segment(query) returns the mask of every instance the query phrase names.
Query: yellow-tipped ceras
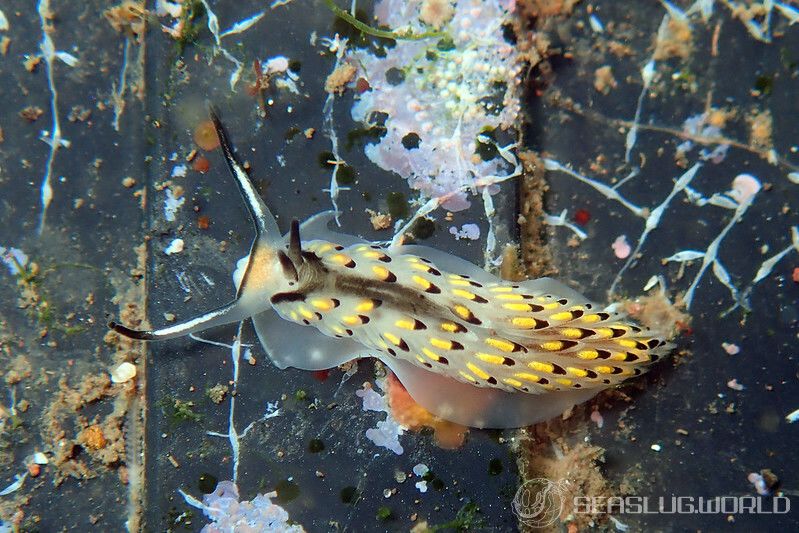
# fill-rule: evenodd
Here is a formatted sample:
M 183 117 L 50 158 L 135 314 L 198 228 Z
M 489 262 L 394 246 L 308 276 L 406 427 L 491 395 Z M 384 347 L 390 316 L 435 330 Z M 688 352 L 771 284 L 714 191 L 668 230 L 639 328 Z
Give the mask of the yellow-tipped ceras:
M 335 233 L 327 229 L 334 212 L 323 212 L 300 224 L 295 220 L 284 237 L 236 157 L 216 112 L 210 111 L 221 142 L 222 150 L 258 231 L 249 255 L 241 260 L 234 276 L 238 291 L 234 302 L 182 323 L 151 331 L 136 331 L 114 323 L 110 325 L 117 333 L 140 340 L 165 340 L 252 317 L 260 342 L 276 366 L 315 370 L 331 368 L 353 359 L 371 356 L 381 359 L 398 377 L 414 400 L 441 418 L 472 427 L 515 428 L 548 419 L 645 370 L 648 365 L 671 348 L 666 341 L 615 312 L 600 309 L 578 293 L 550 277 L 517 283 L 507 282 L 456 256 L 418 245 L 379 246 L 350 235 Z

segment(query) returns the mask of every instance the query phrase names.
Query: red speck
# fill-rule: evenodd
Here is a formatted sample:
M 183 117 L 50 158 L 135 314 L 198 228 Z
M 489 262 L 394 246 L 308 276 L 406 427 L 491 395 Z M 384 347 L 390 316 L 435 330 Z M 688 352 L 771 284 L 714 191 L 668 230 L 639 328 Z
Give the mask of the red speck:
M 675 324 L 677 330 L 686 336 L 692 336 L 693 332 L 693 328 L 685 322 L 681 321 L 676 321 Z
M 797 283 L 799 283 L 799 267 L 795 267 L 792 274 L 792 280 Z
M 356 82 L 356 91 L 359 93 L 363 93 L 371 89 L 369 82 L 364 78 L 360 77 Z
M 324 370 L 313 371 L 312 374 L 314 378 L 315 379 L 320 382 L 322 382 L 326 381 L 329 376 L 330 372 L 330 370 L 326 369 Z
M 210 168 L 210 163 L 208 159 L 202 156 L 197 156 L 194 160 L 192 164 L 192 168 L 196 171 L 202 173 L 206 173 Z
M 574 214 L 574 221 L 579 225 L 584 226 L 590 221 L 591 217 L 590 212 L 584 209 L 578 209 Z
M 208 216 L 202 215 L 200 216 L 199 216 L 197 220 L 197 224 L 199 229 L 204 230 L 208 229 L 210 225 L 210 219 Z

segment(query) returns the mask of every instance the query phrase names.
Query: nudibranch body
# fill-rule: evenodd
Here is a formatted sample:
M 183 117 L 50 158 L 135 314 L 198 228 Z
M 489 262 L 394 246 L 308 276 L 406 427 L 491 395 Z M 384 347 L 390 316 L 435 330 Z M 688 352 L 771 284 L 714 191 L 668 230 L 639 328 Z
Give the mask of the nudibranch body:
M 257 234 L 249 255 L 242 259 L 234 275 L 238 295 L 231 304 L 180 324 L 153 331 L 136 331 L 111 323 L 120 334 L 143 340 L 167 339 L 251 317 L 259 338 L 271 360 L 280 368 L 326 369 L 360 357 L 376 356 L 396 374 L 415 401 L 443 419 L 475 427 L 518 427 L 545 420 L 646 369 L 649 364 L 670 350 L 668 342 L 615 312 L 600 309 L 572 289 L 550 278 L 514 283 L 503 281 L 465 260 L 425 246 L 405 245 L 385 248 L 353 236 L 335 233 L 326 226 L 335 213 L 320 213 L 300 225 L 295 220 L 284 237 L 235 156 L 217 115 L 212 113 L 225 157 L 256 224 Z

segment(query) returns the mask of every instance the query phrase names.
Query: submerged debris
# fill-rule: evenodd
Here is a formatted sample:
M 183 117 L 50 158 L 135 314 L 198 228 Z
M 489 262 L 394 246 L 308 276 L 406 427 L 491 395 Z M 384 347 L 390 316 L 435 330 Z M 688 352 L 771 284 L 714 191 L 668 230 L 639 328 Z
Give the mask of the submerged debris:
M 369 411 L 386 412 L 388 415 L 385 420 L 378 421 L 376 428 L 371 428 L 366 431 L 366 437 L 379 447 L 383 447 L 392 451 L 397 455 L 401 455 L 405 452 L 402 446 L 399 442 L 399 437 L 404 433 L 405 429 L 399 422 L 394 419 L 388 405 L 387 396 L 382 396 L 371 387 L 363 386 L 365 387 L 356 391 L 356 395 L 363 399 L 363 411 Z
M 136 366 L 129 362 L 123 362 L 116 367 L 110 374 L 112 383 L 124 383 L 132 379 L 137 375 Z
M 190 505 L 203 510 L 203 513 L 213 521 L 205 526 L 200 530 L 204 533 L 214 533 L 246 531 L 301 533 L 305 531 L 302 526 L 291 523 L 287 511 L 278 505 L 272 503 L 271 499 L 277 497 L 277 492 L 259 494 L 251 500 L 239 501 L 239 493 L 237 485 L 232 481 L 220 481 L 213 492 L 204 496 L 202 503 L 180 490 L 184 498 Z

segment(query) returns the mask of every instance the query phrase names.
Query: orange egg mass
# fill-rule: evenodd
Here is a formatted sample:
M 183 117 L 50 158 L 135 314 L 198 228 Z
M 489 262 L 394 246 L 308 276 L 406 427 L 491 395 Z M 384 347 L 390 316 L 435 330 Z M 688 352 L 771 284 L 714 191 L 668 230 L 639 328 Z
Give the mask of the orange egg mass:
M 194 131 L 194 141 L 200 148 L 206 151 L 212 151 L 221 145 L 213 123 L 211 120 L 204 120 L 197 125 Z

